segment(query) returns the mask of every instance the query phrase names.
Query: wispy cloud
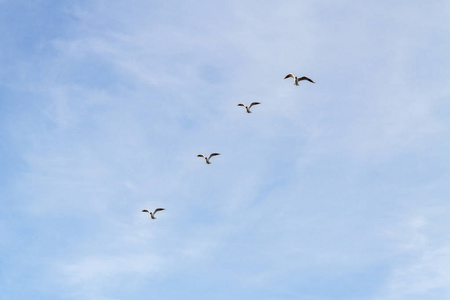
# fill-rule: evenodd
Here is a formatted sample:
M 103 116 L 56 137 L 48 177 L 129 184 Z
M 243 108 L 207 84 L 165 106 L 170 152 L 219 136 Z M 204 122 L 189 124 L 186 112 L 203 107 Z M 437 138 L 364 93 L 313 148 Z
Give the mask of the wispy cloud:
M 71 17 L 66 32 L 41 37 L 40 43 L 53 55 L 36 54 L 41 60 L 29 60 L 21 66 L 28 75 L 2 80 L 19 102 L 32 95 L 33 104 L 8 117 L 8 132 L 27 168 L 19 172 L 13 186 L 16 201 L 7 202 L 23 225 L 9 224 L 9 238 L 19 250 L 20 240 L 11 235 L 33 237 L 30 249 L 15 254 L 3 243 L 0 251 L 19 263 L 15 269 L 17 281 L 28 282 L 25 274 L 30 274 L 43 288 L 31 288 L 44 300 L 52 288 L 68 299 L 148 299 L 147 289 L 153 289 L 155 297 L 173 299 L 210 288 L 199 298 L 255 297 L 263 299 L 371 299 L 378 295 L 384 299 L 431 299 L 448 294 L 445 234 L 439 230 L 448 207 L 443 200 L 446 193 L 446 145 L 448 118 L 440 112 L 448 93 L 445 58 L 448 45 L 432 41 L 444 34 L 448 20 L 436 5 L 375 3 L 357 4 L 346 1 L 263 3 L 257 1 L 206 3 L 109 2 L 97 0 L 57 8 Z M 317 84 L 304 83 L 298 88 L 282 77 L 291 72 L 312 77 Z M 260 101 L 253 114 L 245 114 L 237 103 Z M 155 221 L 140 210 L 166 207 Z M 222 153 L 208 166 L 197 154 Z M 431 198 L 441 210 L 421 213 Z M 421 44 L 435 45 L 433 58 Z M 357 285 L 366 287 L 351 294 L 343 292 Z M 428 76 L 422 76 L 427 65 L 435 66 Z M 21 262 L 22 256 L 42 263 Z M 40 279 L 43 264 L 50 266 Z M 436 18 L 422 19 L 425 11 Z M 10 295 L 18 291 L 11 282 Z
M 381 291 L 381 295 L 379 299 L 442 299 L 447 298 L 450 292 L 448 289 L 450 277 L 448 272 L 450 260 L 449 253 L 449 245 L 446 239 L 447 234 L 445 230 L 447 223 L 448 208 L 434 207 L 418 212 L 412 212 L 407 218 L 402 220 L 401 225 L 396 231 L 391 232 L 395 237 L 398 242 L 397 247 L 398 254 L 402 257 L 396 264 L 386 282 L 385 286 Z

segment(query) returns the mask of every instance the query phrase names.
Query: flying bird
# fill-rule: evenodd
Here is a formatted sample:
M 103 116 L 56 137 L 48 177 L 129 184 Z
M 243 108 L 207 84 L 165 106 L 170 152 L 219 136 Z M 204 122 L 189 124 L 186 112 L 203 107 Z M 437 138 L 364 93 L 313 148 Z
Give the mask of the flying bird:
M 254 105 L 258 105 L 261 103 L 259 102 L 252 102 L 248 107 L 245 105 L 241 103 L 236 106 L 242 106 L 246 109 L 247 113 L 253 113 L 250 110 L 250 108 Z
M 153 213 L 146 209 L 142 210 L 142 212 L 146 212 L 149 213 L 152 219 L 156 219 L 157 218 L 153 216 L 157 213 L 155 212 L 161 211 L 166 209 L 163 208 L 158 208 L 154 210 Z
M 284 79 L 291 78 L 292 78 L 294 79 L 294 83 L 297 87 L 299 85 L 299 81 L 306 80 L 312 83 L 316 83 L 314 81 L 309 78 L 305 76 L 299 77 L 294 76 L 292 73 L 288 73 L 290 74 L 286 75 Z
M 219 153 L 211 153 L 208 158 L 202 154 L 197 155 L 197 157 L 203 157 L 205 160 L 207 164 L 211 164 L 210 159 L 212 158 L 210 157 L 216 156 L 221 154 Z

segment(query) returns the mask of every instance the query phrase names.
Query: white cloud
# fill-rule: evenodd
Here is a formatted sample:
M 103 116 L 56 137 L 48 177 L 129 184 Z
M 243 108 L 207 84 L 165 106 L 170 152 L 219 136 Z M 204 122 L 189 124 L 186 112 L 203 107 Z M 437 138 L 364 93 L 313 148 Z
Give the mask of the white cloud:
M 291 1 L 279 4 L 252 1 L 202 5 L 136 2 L 132 5 L 116 2 L 92 1 L 74 12 L 79 21 L 74 35 L 50 41 L 58 55 L 48 61 L 42 80 L 30 83 L 30 89 L 38 98 L 33 117 L 17 116 L 23 127 L 15 133 L 27 142 L 23 152 L 29 168 L 17 185 L 29 196 L 18 203 L 29 216 L 69 217 L 92 230 L 80 233 L 66 253 L 54 248 L 52 274 L 68 293 L 100 300 L 119 281 L 137 287 L 141 282 L 161 276 L 161 280 L 194 274 L 207 281 L 226 277 L 231 285 L 264 288 L 289 277 L 296 278 L 291 289 L 311 274 L 334 278 L 363 271 L 386 261 L 397 269 L 387 283 L 385 294 L 392 299 L 406 295 L 407 286 L 414 285 L 416 294 L 432 291 L 447 282 L 447 272 L 435 265 L 446 265 L 447 244 L 429 245 L 434 239 L 421 231 L 433 222 L 429 215 L 417 215 L 393 238 L 402 241 L 398 251 L 406 251 L 418 261 L 401 264 L 392 261 L 391 245 L 382 233 L 395 222 L 386 210 L 399 215 L 406 206 L 403 195 L 425 187 L 400 185 L 388 164 L 412 151 L 420 157 L 422 151 L 446 135 L 445 120 L 436 116 L 448 89 L 442 80 L 431 89 L 415 85 L 416 81 L 408 75 L 422 50 L 415 48 L 419 44 L 404 23 L 398 30 L 390 30 L 397 21 L 395 11 L 383 11 L 384 5 L 354 5 L 351 1 L 314 3 Z M 318 83 L 296 86 L 282 78 L 289 72 L 312 77 Z M 242 102 L 260 101 L 253 114 L 247 115 L 235 104 Z M 162 206 L 167 209 L 155 221 L 139 211 Z M 217 151 L 223 153 L 208 166 L 195 155 Z M 445 181 L 435 181 L 440 188 Z M 421 207 L 419 198 L 413 205 Z M 388 23 L 380 28 L 380 20 Z M 412 15 L 420 16 L 417 8 Z
M 448 207 L 436 207 L 434 208 L 424 209 L 420 212 L 416 212 L 410 213 L 406 219 L 402 218 L 398 229 L 390 232 L 390 235 L 397 244 L 396 251 L 401 258 L 394 262 L 394 266 L 390 275 L 387 279 L 385 286 L 381 290 L 379 299 L 393 299 L 397 300 L 406 299 L 446 299 L 450 294 L 450 254 L 449 256 L 450 245 L 447 241 L 446 236 L 448 235 L 445 229 L 448 224 Z

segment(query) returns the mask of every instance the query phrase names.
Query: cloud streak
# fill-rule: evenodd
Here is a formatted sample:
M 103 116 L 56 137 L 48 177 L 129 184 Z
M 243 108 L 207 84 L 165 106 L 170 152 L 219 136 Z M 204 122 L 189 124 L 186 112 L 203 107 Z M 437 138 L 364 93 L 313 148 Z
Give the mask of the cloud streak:
M 9 286 L 6 297 L 35 295 L 39 299 L 72 299 L 148 299 L 150 289 L 155 297 L 175 300 L 194 293 L 201 299 L 242 299 L 255 296 L 261 299 L 407 299 L 439 299 L 448 294 L 445 236 L 440 230 L 445 213 L 436 217 L 436 210 L 448 211 L 445 203 L 448 157 L 446 145 L 448 118 L 440 112 L 449 91 L 445 79 L 447 63 L 437 64 L 447 55 L 448 45 L 436 43 L 433 57 L 420 45 L 444 34 L 447 20 L 437 6 L 417 4 L 388 6 L 387 2 L 363 4 L 323 1 L 317 3 L 289 1 L 281 4 L 236 1 L 197 5 L 182 3 L 85 1 L 70 7 L 54 7 L 71 17 L 59 34 L 43 35 L 39 43 L 53 55 L 34 53 L 11 79 L 2 75 L 2 83 L 18 103 L 32 97 L 34 103 L 6 116 L 7 132 L 27 169 L 16 171 L 7 208 L 17 213 L 15 223 L 8 216 L 8 230 L 0 231 L 13 244 L 1 243 L 0 253 L 19 264 L 5 269 L 13 272 L 17 283 L 10 282 L 3 273 L 0 280 Z M 310 76 L 317 84 L 296 86 L 282 78 L 289 72 Z M 261 101 L 254 114 L 246 114 L 236 105 L 241 102 Z M 140 210 L 166 207 L 164 213 L 152 222 Z M 211 166 L 196 157 L 197 153 L 221 152 Z M 429 77 L 418 74 L 430 63 L 436 66 Z M 30 238 L 30 249 L 24 249 L 20 235 Z M 30 283 L 31 289 L 18 293 L 20 283 Z M 425 11 L 435 17 L 419 24 Z

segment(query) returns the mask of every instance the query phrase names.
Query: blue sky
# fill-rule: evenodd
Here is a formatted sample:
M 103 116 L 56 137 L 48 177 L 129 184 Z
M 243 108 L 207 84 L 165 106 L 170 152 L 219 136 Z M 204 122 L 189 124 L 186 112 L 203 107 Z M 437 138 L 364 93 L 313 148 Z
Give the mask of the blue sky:
M 449 124 L 450 76 L 450 4 L 446 1 L 281 1 L 49 1 L 0 0 L 0 166 L 0 299 L 174 299 L 435 300 L 450 299 L 450 185 Z M 290 72 L 311 77 L 317 84 L 302 83 L 297 87 L 283 77 Z M 152 221 L 141 209 L 167 208 Z M 209 165 L 195 155 L 221 152 Z M 248 114 L 237 103 L 262 102 Z

